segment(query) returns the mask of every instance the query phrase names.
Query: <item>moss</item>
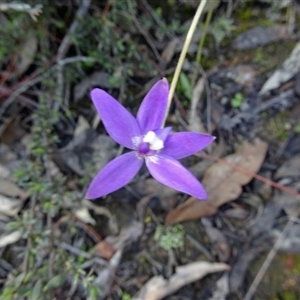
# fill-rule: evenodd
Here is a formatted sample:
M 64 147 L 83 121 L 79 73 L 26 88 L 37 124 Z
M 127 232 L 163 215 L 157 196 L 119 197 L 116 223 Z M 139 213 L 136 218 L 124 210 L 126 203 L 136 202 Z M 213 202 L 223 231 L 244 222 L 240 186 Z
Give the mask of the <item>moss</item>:
M 267 133 L 268 134 L 276 139 L 280 141 L 285 141 L 288 137 L 289 133 L 288 122 L 289 120 L 288 115 L 286 111 L 284 111 L 275 116 L 274 118 L 270 118 L 266 124 L 265 129 Z
M 279 253 L 275 257 L 266 273 L 261 282 L 257 291 L 257 294 L 254 299 L 261 299 L 260 295 L 264 295 L 265 299 L 276 300 L 286 299 L 290 300 L 299 299 L 300 295 L 300 290 L 298 284 L 300 277 L 300 255 L 286 254 Z M 265 259 L 266 254 L 258 258 L 251 266 L 250 271 L 255 277 Z
M 295 41 L 285 41 L 284 43 L 281 41 L 267 45 L 263 47 L 258 47 L 254 49 L 242 51 L 228 51 L 228 60 L 232 61 L 234 65 L 241 64 L 245 64 L 254 63 L 258 73 L 263 74 L 279 68 L 280 66 L 290 54 L 295 46 Z

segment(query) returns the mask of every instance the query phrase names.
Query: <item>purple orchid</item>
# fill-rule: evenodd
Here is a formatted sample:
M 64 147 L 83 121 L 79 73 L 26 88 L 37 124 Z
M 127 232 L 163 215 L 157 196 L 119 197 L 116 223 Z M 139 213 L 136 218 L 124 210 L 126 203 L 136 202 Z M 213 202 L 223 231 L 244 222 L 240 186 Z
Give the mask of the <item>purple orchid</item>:
M 169 85 L 165 78 L 156 83 L 146 95 L 138 111 L 136 119 L 116 100 L 103 90 L 96 88 L 91 91 L 91 98 L 96 108 L 109 135 L 119 144 L 134 151 L 132 151 L 124 154 L 116 158 L 106 165 L 95 177 L 88 188 L 86 195 L 87 199 L 94 199 L 110 193 L 119 189 L 129 183 L 142 167 L 144 160 L 151 175 L 158 181 L 163 184 L 181 192 L 186 193 L 199 199 L 206 199 L 207 195 L 205 190 L 199 181 L 177 160 L 191 155 L 201 150 L 210 144 L 216 137 L 205 134 L 190 132 L 183 132 L 170 134 L 172 127 L 162 128 L 167 110 Z

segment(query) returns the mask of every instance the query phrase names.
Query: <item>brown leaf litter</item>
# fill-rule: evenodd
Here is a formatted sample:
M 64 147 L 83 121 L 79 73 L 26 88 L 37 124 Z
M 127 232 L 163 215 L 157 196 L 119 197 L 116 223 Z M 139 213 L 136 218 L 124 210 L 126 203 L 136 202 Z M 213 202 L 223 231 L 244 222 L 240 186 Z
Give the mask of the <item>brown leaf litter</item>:
M 250 182 L 253 176 L 241 172 L 224 163 L 216 162 L 206 170 L 202 182 L 209 196 L 207 201 L 200 201 L 191 196 L 187 201 L 168 213 L 165 220 L 166 225 L 170 225 L 175 223 L 199 218 L 205 216 L 209 216 L 215 214 L 220 206 L 228 202 L 236 199 L 242 192 L 242 186 Z M 245 141 L 235 153 L 225 157 L 225 160 L 238 166 L 255 173 L 259 170 L 264 160 L 268 146 L 264 141 L 257 139 L 252 143 Z
M 213 263 L 202 261 L 198 261 L 186 265 L 180 266 L 176 268 L 176 272 L 168 279 L 163 278 L 163 276 L 155 276 L 151 278 L 133 298 L 133 300 L 157 300 L 162 299 L 167 296 L 175 292 L 185 285 L 186 285 L 202 278 L 208 274 L 229 270 L 230 268 L 229 266 L 223 263 Z

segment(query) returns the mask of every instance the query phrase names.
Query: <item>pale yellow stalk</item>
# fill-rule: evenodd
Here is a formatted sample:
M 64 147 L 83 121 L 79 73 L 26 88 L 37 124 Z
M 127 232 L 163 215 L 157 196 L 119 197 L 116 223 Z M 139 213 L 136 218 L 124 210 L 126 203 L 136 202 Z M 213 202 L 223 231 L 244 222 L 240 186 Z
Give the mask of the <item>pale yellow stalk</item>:
M 181 70 L 187 53 L 189 47 L 193 36 L 200 18 L 202 14 L 204 8 L 207 2 L 207 0 L 202 0 L 199 4 L 198 8 L 193 19 L 190 27 L 179 58 L 175 71 L 171 84 L 169 94 L 168 101 L 168 105 L 167 112 L 165 117 L 165 121 L 169 112 L 170 107 L 175 90 Z

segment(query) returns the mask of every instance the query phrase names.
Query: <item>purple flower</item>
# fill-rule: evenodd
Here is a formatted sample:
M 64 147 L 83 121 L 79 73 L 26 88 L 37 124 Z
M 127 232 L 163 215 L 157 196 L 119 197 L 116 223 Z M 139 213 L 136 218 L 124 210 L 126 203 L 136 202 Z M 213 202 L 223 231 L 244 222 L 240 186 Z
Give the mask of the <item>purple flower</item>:
M 108 133 L 116 142 L 132 151 L 124 154 L 116 158 L 106 165 L 95 177 L 88 188 L 86 195 L 87 199 L 94 199 L 115 191 L 128 184 L 131 180 L 138 172 L 142 166 L 144 161 L 151 175 L 158 181 L 163 184 L 181 192 L 186 193 L 200 199 L 207 199 L 206 191 L 200 183 L 178 160 L 193 154 L 201 150 L 210 144 L 215 138 L 209 135 L 191 132 L 183 132 L 170 134 L 172 127 L 162 128 L 167 111 L 168 101 L 168 92 L 169 86 L 165 78 L 156 83 L 151 89 L 145 97 L 138 111 L 136 119 L 116 100 L 104 91 L 98 88 L 91 90 L 91 98 L 97 110 Z

